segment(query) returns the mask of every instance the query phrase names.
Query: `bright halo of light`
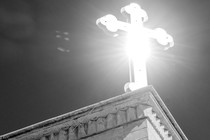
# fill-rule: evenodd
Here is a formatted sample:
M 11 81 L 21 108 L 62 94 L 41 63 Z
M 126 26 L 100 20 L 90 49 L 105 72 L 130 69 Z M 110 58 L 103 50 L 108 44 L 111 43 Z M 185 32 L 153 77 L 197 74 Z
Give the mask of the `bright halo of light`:
M 147 36 L 143 31 L 135 29 L 131 29 L 128 33 L 127 39 L 127 43 L 125 49 L 126 52 L 129 57 L 134 60 L 139 61 L 145 61 L 149 58 L 150 54 L 150 50 L 148 37 Z
M 156 28 L 158 29 L 155 29 L 156 37 L 159 44 L 160 42 L 160 44 L 165 46 L 166 44 L 167 46 L 168 42 L 167 37 L 168 37 L 167 33 L 164 29 L 160 28 Z
M 117 23 L 117 18 L 115 16 L 111 15 L 106 15 L 105 19 L 106 17 L 106 21 L 105 21 L 107 25 L 107 29 L 112 32 L 116 32 L 118 30 Z

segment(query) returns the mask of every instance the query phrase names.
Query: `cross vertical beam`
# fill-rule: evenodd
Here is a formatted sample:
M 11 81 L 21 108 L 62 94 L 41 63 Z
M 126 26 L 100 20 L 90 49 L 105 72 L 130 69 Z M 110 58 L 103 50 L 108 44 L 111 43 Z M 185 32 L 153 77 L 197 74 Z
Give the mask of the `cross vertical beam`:
M 148 17 L 145 11 L 141 9 L 139 5 L 133 3 L 129 5 L 122 8 L 121 11 L 122 14 L 127 16 L 127 18 L 130 24 L 130 28 L 128 32 L 128 39 L 127 43 L 126 48 L 128 52 L 129 62 L 129 66 L 130 82 L 126 84 L 124 88 L 126 90 L 125 91 L 129 88 L 133 90 L 137 89 L 138 88 L 144 87 L 148 85 L 147 77 L 146 60 L 146 56 L 142 53 L 146 53 L 145 51 L 149 49 L 148 47 L 146 34 L 142 34 L 144 33 L 143 28 L 143 22 L 147 21 Z M 136 55 L 136 51 L 138 52 Z

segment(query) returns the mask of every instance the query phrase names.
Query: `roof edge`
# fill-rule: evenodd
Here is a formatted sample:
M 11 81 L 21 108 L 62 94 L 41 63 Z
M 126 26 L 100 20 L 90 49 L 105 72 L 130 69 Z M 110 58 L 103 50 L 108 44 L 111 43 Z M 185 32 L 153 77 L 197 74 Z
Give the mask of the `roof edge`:
M 40 122 L 23 128 L 0 136 L 0 140 L 11 138 L 12 138 L 19 135 L 33 131 L 33 130 L 48 126 L 49 126 L 52 124 L 67 120 L 68 119 L 73 118 L 78 115 L 87 113 L 88 112 L 94 108 L 97 108 L 105 106 L 111 104 L 115 102 L 124 100 L 134 96 L 143 94 L 146 92 L 148 92 L 153 95 L 153 96 L 164 113 L 167 117 L 171 124 L 172 125 L 183 140 L 188 140 L 187 138 L 170 112 L 160 97 L 155 89 L 150 85 L 151 86 L 144 87 L 140 89 L 120 95 L 116 96 L 106 100 L 101 101 L 97 103 L 84 107 L 68 113 Z
M 169 120 L 175 129 L 181 137 L 183 140 L 188 140 L 188 138 L 187 138 L 182 130 L 174 118 L 165 104 L 155 89 L 151 86 L 151 92 L 162 109 L 167 117 L 168 117 Z
M 108 105 L 114 102 L 129 98 L 130 97 L 135 94 L 140 92 L 142 93 L 149 92 L 153 92 L 153 87 L 151 86 L 147 86 L 132 92 L 122 93 L 124 94 L 120 95 L 104 100 L 91 105 L 87 106 L 81 108 L 64 114 L 48 119 L 34 124 L 28 126 L 11 132 L 4 134 L 0 136 L 0 140 L 14 137 L 18 135 L 32 131 L 32 130 L 41 128 L 57 122 L 62 121 L 64 120 L 72 117 L 85 112 L 88 112 L 94 108 L 97 108 L 103 106 Z

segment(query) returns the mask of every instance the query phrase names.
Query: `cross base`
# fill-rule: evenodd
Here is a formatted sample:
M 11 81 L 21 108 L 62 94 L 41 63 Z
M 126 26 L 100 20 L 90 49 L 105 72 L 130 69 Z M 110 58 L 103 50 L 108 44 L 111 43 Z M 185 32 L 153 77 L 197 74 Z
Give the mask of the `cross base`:
M 143 83 L 137 82 L 127 82 L 124 86 L 124 91 L 126 92 L 130 92 L 138 89 L 144 87 L 148 86 L 146 85 L 141 84 Z

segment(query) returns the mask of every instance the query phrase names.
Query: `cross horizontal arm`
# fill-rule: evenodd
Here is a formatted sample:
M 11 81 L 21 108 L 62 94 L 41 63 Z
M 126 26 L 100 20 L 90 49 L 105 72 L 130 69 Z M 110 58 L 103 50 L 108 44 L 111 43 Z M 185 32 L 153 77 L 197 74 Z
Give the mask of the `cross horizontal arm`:
M 96 23 L 100 29 L 101 27 L 101 29 L 106 32 L 117 33 L 118 29 L 119 30 L 123 31 L 128 32 L 130 27 L 130 24 L 125 22 L 120 21 L 119 22 L 115 16 L 108 14 L 110 15 L 107 15 L 98 19 L 96 22 Z
M 133 25 L 132 24 L 120 21 L 118 21 L 116 17 L 112 15 L 106 15 L 106 16 L 99 18 L 96 22 L 96 23 L 100 28 L 106 32 L 110 32 L 111 33 L 115 35 L 113 36 L 117 36 L 117 32 L 119 31 L 123 31 L 128 32 L 133 28 Z M 145 37 L 150 38 L 156 39 L 161 45 L 168 46 L 164 49 L 168 49 L 169 47 L 173 47 L 174 43 L 173 38 L 164 30 L 160 28 L 158 28 L 154 30 L 146 28 L 136 26 L 136 28 L 135 30 L 142 33 Z
M 167 33 L 166 31 L 161 28 L 157 28 L 153 30 L 147 28 L 143 28 L 142 31 L 146 37 L 147 36 L 148 38 L 152 38 L 157 40 L 157 42 L 164 46 L 168 46 L 167 45 L 169 46 L 166 48 L 164 49 L 169 49 L 167 48 L 172 47 L 174 46 L 174 42 L 172 36 Z

